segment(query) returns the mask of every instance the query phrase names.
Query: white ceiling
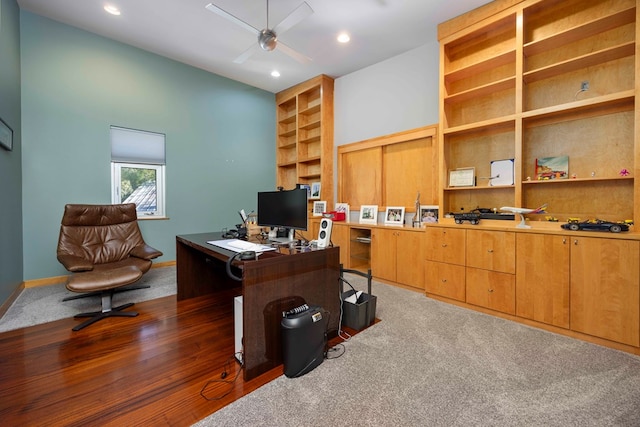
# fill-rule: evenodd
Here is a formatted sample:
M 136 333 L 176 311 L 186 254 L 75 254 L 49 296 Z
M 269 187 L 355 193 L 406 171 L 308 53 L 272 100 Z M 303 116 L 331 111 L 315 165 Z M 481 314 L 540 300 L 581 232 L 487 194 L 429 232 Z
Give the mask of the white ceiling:
M 279 41 L 311 58 L 312 62 L 303 65 L 278 49 L 271 52 L 259 50 L 241 65 L 232 61 L 258 40 L 249 31 L 204 8 L 210 2 L 260 30 L 267 26 L 266 0 L 18 0 L 19 6 L 24 10 L 128 44 L 274 93 L 321 74 L 326 74 L 336 78 L 353 72 L 431 42 L 437 42 L 437 24 L 490 2 L 490 0 L 305 0 L 315 12 L 279 36 Z M 304 0 L 270 0 L 269 5 L 269 28 L 274 27 L 301 4 Z M 340 31 L 349 31 L 352 41 L 345 45 L 337 43 L 336 37 Z M 114 5 L 122 11 L 120 16 L 109 15 L 102 8 L 107 4 Z M 281 72 L 281 77 L 275 79 L 269 75 L 274 68 Z

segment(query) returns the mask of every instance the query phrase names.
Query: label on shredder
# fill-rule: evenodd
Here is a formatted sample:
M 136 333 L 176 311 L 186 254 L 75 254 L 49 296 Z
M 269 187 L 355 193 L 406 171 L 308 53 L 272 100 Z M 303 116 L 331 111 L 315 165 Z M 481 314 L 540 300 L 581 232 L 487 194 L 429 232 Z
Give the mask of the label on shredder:
M 312 320 L 314 323 L 320 320 L 322 320 L 322 314 L 319 312 L 312 314 Z

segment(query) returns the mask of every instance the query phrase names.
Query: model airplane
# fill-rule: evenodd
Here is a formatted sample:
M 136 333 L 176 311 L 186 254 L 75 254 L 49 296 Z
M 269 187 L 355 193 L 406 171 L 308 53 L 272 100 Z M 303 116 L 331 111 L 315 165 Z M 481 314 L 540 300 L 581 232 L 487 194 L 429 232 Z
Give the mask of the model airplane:
M 516 227 L 519 228 L 530 228 L 532 226 L 526 225 L 525 221 L 524 214 L 529 214 L 534 213 L 534 214 L 546 212 L 547 204 L 544 204 L 534 209 L 525 208 L 511 207 L 505 206 L 507 207 L 501 207 L 500 210 L 515 213 L 519 213 L 521 221 Z

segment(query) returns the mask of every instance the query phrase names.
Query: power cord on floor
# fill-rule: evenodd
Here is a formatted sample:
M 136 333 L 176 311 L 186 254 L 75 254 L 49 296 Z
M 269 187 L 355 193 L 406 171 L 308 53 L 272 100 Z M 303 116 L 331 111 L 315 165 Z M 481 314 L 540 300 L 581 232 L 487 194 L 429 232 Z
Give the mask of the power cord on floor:
M 220 375 L 220 379 L 216 379 L 207 381 L 201 390 L 200 395 L 204 398 L 209 401 L 213 401 L 222 399 L 233 391 L 233 387 L 229 387 L 229 389 L 220 396 L 210 397 L 206 397 L 206 389 L 212 384 L 226 384 L 233 385 L 236 381 L 244 368 L 244 357 L 242 357 L 242 361 L 233 378 L 231 379 L 227 379 L 230 368 L 231 361 L 235 359 L 238 355 L 242 356 L 242 352 L 238 352 L 233 355 L 226 360 L 223 366 L 223 371 Z

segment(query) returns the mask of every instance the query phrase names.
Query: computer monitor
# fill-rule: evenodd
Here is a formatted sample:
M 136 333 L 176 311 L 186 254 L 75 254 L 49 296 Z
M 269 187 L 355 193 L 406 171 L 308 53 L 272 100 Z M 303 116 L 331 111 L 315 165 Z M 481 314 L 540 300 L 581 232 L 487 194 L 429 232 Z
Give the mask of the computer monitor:
M 267 227 L 274 227 L 299 230 L 307 230 L 308 205 L 306 189 L 294 189 L 279 191 L 259 192 L 257 199 L 257 222 L 259 226 Z

